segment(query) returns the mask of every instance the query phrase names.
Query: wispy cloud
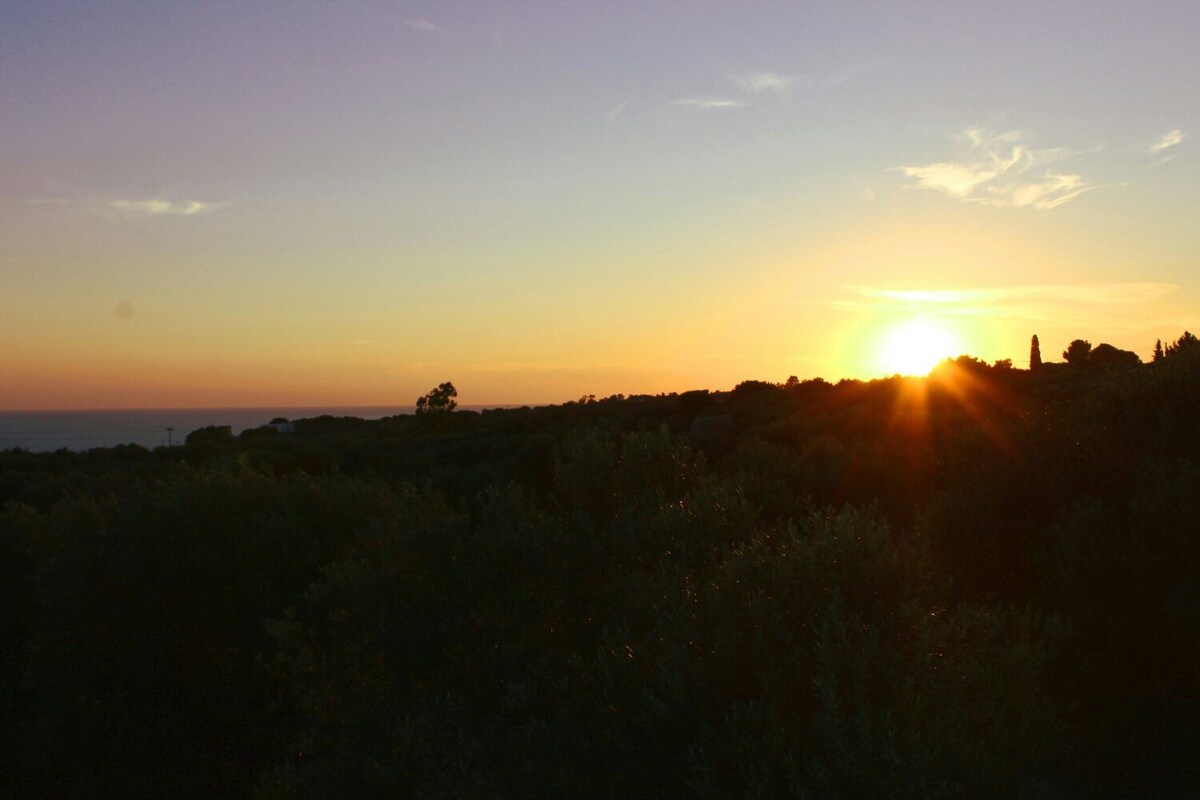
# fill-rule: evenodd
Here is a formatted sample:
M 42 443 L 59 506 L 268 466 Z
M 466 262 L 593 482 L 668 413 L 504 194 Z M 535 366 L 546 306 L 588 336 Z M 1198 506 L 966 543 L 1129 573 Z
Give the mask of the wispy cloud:
M 906 176 L 916 178 L 918 186 L 922 188 L 936 189 L 962 199 L 969 199 L 978 187 L 992 180 L 997 174 L 996 170 L 986 168 L 979 164 L 966 164 L 951 162 L 940 162 L 921 166 L 907 166 L 902 168 Z
M 427 19 L 410 19 L 405 21 L 405 25 L 412 30 L 426 32 L 439 32 L 443 29 L 439 25 Z
M 1179 144 L 1186 138 L 1184 133 L 1179 129 L 1174 129 L 1164 134 L 1147 147 L 1150 153 L 1160 153 Z
M 1040 182 L 1021 185 L 1011 188 L 1010 195 L 1012 204 L 1019 207 L 1026 206 L 1042 209 L 1052 208 L 1074 199 L 1092 187 L 1084 183 L 1079 175 L 1054 173 L 1047 171 L 1046 176 L 1047 180 Z
M 956 159 L 920 165 L 906 165 L 899 168 L 907 177 L 914 179 L 914 187 L 939 191 L 962 201 L 983 203 L 1000 207 L 1022 207 L 1049 210 L 1071 201 L 1094 187 L 1077 174 L 1060 173 L 1043 167 L 1048 164 L 1070 157 L 1073 153 L 1065 148 L 1033 148 L 1025 142 L 1026 136 L 1018 131 L 997 134 L 985 129 L 975 128 L 964 133 L 965 151 Z
M 673 101 L 670 105 L 691 108 L 699 110 L 708 110 L 732 108 L 736 108 L 745 106 L 744 102 L 740 100 L 717 97 L 705 97 L 701 98 L 680 98 Z
M 106 205 L 109 210 L 121 216 L 134 217 L 190 216 L 209 212 L 216 208 L 215 204 L 193 200 L 177 202 L 160 199 L 130 200 L 123 199 L 113 199 L 108 201 Z
M 784 75 L 779 73 L 766 71 L 764 72 L 751 72 L 730 76 L 731 80 L 745 92 L 757 94 L 767 92 L 782 94 L 786 94 L 797 80 L 795 76 Z

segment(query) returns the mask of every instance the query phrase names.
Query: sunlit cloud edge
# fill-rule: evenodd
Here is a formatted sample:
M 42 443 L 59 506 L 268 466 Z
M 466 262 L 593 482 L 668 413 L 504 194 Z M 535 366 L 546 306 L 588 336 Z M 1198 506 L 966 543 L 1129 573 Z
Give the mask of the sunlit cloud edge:
M 1148 151 L 1152 153 L 1160 153 L 1168 149 L 1176 146 L 1183 142 L 1186 136 L 1181 129 L 1174 129 L 1162 135 L 1154 142 L 1148 146 Z
M 961 139 L 968 145 L 962 157 L 923 164 L 909 164 L 895 168 L 913 181 L 907 187 L 938 191 L 960 201 L 1004 208 L 1029 208 L 1046 211 L 1062 206 L 1096 187 L 1083 179 L 1082 175 L 1046 169 L 1035 173 L 1034 168 L 1070 158 L 1078 153 L 1065 147 L 1034 148 L 1027 144 L 1028 134 L 1018 130 L 999 133 L 977 127 L 964 130 Z

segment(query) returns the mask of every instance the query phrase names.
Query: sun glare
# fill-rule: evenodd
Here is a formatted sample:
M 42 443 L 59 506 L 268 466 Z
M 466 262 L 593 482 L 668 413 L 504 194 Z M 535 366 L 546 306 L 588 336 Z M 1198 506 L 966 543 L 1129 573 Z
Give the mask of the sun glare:
M 926 319 L 918 319 L 892 328 L 885 335 L 880 347 L 879 365 L 883 371 L 889 374 L 916 375 L 927 375 L 942 359 L 959 354 L 961 346 L 957 338 L 948 328 Z

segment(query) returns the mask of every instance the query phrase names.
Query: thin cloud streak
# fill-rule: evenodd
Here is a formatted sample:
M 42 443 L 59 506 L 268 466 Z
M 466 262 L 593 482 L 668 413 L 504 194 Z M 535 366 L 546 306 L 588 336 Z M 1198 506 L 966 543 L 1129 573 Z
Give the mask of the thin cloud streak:
M 89 194 L 79 191 L 68 196 L 31 198 L 26 201 L 27 205 L 51 208 L 61 208 L 70 212 L 103 216 L 115 221 L 177 216 L 195 216 L 209 213 L 219 208 L 221 204 L 190 199 L 177 201 L 156 197 L 138 199 Z
M 217 206 L 213 204 L 192 200 L 178 203 L 160 199 L 132 200 L 114 199 L 107 202 L 107 208 L 119 215 L 133 217 L 188 216 L 210 212 Z
M 999 304 L 1022 301 L 1063 302 L 1080 304 L 1110 306 L 1146 304 L 1160 299 L 1178 289 L 1177 284 L 1154 282 L 1126 282 L 1091 284 L 1051 284 L 982 288 L 919 290 L 901 290 L 864 286 L 846 286 L 847 290 L 866 297 L 900 303 L 931 305 L 956 305 Z
M 790 96 L 795 86 L 805 90 L 822 92 L 886 65 L 889 60 L 877 60 L 854 65 L 824 76 L 816 76 L 809 74 L 787 74 L 769 70 L 753 71 L 730 75 L 729 79 L 747 94 L 757 94 L 772 93 L 780 95 Z
M 731 108 L 736 108 L 746 106 L 743 101 L 725 98 L 711 97 L 713 98 L 680 98 L 671 102 L 671 105 L 675 106 L 691 108 L 699 110 L 707 110 Z
M 963 158 L 920 165 L 906 165 L 898 168 L 906 177 L 914 179 L 912 186 L 941 192 L 961 201 L 980 203 L 1001 207 L 1049 210 L 1069 202 L 1096 187 L 1084 181 L 1081 175 L 1061 173 L 1046 168 L 1038 174 L 1035 168 L 1071 157 L 1073 153 L 1065 148 L 1034 149 L 1024 143 L 1025 135 L 1019 131 L 996 134 L 984 129 L 974 128 L 964 132 L 969 147 Z
M 405 21 L 405 25 L 411 29 L 416 31 L 429 32 L 439 32 L 443 29 L 434 22 L 424 19 L 412 19 Z
M 1176 284 L 1146 282 L 1024 285 L 1003 287 L 918 290 L 903 290 L 865 286 L 842 287 L 859 297 L 828 301 L 829 306 L 859 313 L 895 313 L 906 309 L 948 317 L 971 318 L 1072 327 L 1094 324 L 1098 314 L 1103 316 L 1108 329 L 1127 327 L 1131 330 L 1142 326 L 1146 312 L 1145 306 L 1162 300 L 1178 288 Z

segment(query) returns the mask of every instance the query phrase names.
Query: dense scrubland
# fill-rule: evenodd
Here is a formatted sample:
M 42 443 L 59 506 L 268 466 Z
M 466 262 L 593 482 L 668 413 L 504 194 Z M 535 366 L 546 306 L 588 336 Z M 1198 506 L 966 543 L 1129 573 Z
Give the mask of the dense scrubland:
M 1080 359 L 1027 371 L 961 357 L 920 380 L 745 382 L 731 391 L 581 400 L 559 406 L 474 413 L 439 407 L 375 422 L 327 417 L 295 421 L 295 431 L 201 429 L 176 448 L 118 447 L 81 453 L 0 453 L 0 795 L 16 797 L 812 798 L 1177 797 L 1200 793 L 1200 348 L 1181 345 L 1150 365 Z

